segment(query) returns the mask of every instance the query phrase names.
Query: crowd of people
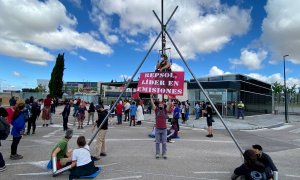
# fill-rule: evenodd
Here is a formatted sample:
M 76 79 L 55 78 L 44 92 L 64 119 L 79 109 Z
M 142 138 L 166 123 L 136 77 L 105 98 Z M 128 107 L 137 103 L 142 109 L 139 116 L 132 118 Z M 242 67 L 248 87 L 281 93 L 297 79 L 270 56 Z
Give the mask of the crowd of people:
M 181 102 L 168 97 L 168 101 L 164 101 L 154 100 L 153 96 L 151 93 L 149 108 L 145 111 L 144 103 L 141 99 L 119 101 L 113 109 L 114 102 L 109 106 L 105 106 L 101 103 L 97 105 L 90 103 L 87 109 L 87 103 L 79 98 L 72 100 L 65 100 L 63 111 L 59 113 L 62 117 L 65 135 L 55 146 L 51 152 L 51 157 L 57 158 L 57 167 L 60 168 L 70 164 L 72 168 L 69 179 L 73 179 L 96 172 L 99 169 L 94 165 L 94 161 L 99 160 L 101 156 L 106 156 L 105 143 L 105 138 L 108 127 L 108 117 L 117 116 L 117 124 L 120 125 L 125 121 L 129 121 L 129 126 L 141 125 L 144 120 L 144 113 L 147 112 L 151 114 L 152 110 L 155 114 L 155 125 L 153 133 L 155 140 L 155 158 L 160 158 L 167 159 L 167 142 L 172 142 L 172 139 L 177 137 L 180 130 L 179 121 L 180 117 L 184 124 L 189 118 L 189 111 L 190 103 L 186 101 Z M 18 146 L 23 136 L 26 135 L 36 134 L 36 121 L 40 115 L 43 121 L 43 127 L 47 127 L 52 124 L 52 118 L 55 113 L 56 99 L 52 98 L 49 94 L 45 99 L 41 100 L 31 97 L 23 102 L 17 102 L 14 97 L 11 98 L 9 107 L 5 108 L 0 107 L 0 113 L 1 121 L 4 120 L 12 127 L 10 132 L 12 136 L 11 152 L 10 159 L 14 160 L 23 159 L 22 155 L 18 154 Z M 263 152 L 261 145 L 253 145 L 253 148 L 245 151 L 244 156 L 245 161 L 240 167 L 236 168 L 232 176 L 232 180 L 240 176 L 251 177 L 263 177 L 260 179 L 272 179 L 278 171 L 271 158 L 267 154 Z M 73 107 L 74 125 L 78 124 L 78 129 L 82 129 L 86 111 L 88 115 L 87 126 L 91 121 L 92 128 L 92 132 L 95 132 L 95 127 L 100 128 L 96 138 L 96 142 L 94 146 L 91 150 L 87 144 L 84 136 L 78 137 L 77 142 L 78 148 L 73 150 L 68 148 L 68 143 L 73 135 L 73 130 L 68 127 L 68 119 L 71 113 Z M 206 117 L 207 121 L 208 131 L 207 137 L 213 137 L 212 129 L 213 115 L 210 103 L 200 102 L 195 103 L 195 119 Z M 0 152 L 0 170 L 5 170 L 5 162 Z M 168 119 L 172 125 L 168 127 Z M 98 119 L 94 118 L 97 113 Z M 4 138 L 0 135 L 0 140 Z

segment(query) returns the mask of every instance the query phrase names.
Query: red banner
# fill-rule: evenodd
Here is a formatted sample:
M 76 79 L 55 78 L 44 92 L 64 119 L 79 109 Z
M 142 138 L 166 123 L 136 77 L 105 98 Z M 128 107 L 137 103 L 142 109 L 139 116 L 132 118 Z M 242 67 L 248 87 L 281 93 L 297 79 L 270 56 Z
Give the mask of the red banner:
M 184 72 L 145 72 L 140 74 L 140 78 L 138 83 L 137 92 L 144 93 L 159 94 L 176 95 L 174 96 L 183 95 L 184 83 Z

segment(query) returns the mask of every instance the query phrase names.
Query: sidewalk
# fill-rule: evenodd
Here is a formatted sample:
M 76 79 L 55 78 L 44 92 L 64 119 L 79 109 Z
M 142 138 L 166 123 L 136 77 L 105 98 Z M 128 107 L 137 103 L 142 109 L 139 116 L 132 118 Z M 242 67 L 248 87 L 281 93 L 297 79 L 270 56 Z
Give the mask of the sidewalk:
M 262 114 L 264 115 L 246 116 L 245 115 L 245 119 L 237 119 L 232 117 L 228 118 L 223 118 L 225 123 L 229 129 L 236 130 L 249 130 L 266 128 L 270 128 L 277 127 L 285 125 L 285 117 L 284 115 Z M 207 128 L 206 119 L 206 117 L 195 120 L 194 121 L 195 117 L 194 115 L 190 115 L 189 120 L 185 123 L 187 124 L 179 124 L 183 126 L 194 128 Z M 213 117 L 215 121 L 213 124 L 213 128 L 216 129 L 225 129 L 225 128 L 218 116 L 214 115 Z M 289 115 L 289 122 L 300 122 L 300 116 L 293 115 Z M 145 115 L 145 120 L 152 121 L 154 121 L 154 115 L 152 112 L 152 115 L 146 114 Z M 183 120 L 179 119 L 179 123 Z

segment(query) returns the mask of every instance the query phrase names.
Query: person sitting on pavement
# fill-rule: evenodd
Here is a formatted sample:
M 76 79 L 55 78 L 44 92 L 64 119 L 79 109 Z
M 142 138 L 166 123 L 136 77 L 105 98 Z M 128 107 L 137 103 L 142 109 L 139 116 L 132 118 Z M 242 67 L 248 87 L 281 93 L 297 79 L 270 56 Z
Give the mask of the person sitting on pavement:
M 250 149 L 247 149 L 243 154 L 244 159 L 244 163 L 240 166 L 235 169 L 233 174 L 231 177 L 232 180 L 235 180 L 241 177 L 245 178 L 247 180 L 267 180 L 266 174 L 265 172 L 266 168 L 265 167 L 262 163 L 257 160 L 257 156 L 254 150 Z
M 168 136 L 167 134 L 167 142 L 171 143 L 175 141 L 172 141 L 173 138 L 177 138 L 178 136 L 178 129 L 177 124 L 175 119 L 172 119 L 171 123 L 171 127 L 167 132 Z
M 68 143 L 71 138 L 72 138 L 73 134 L 73 130 L 71 129 L 67 129 L 65 135 L 65 137 L 60 140 L 59 141 L 55 146 L 52 151 L 51 156 L 52 158 L 56 157 L 57 159 L 57 169 L 59 169 L 65 166 L 71 162 L 72 152 L 72 150 L 70 149 L 68 149 Z
M 86 143 L 85 137 L 83 136 L 79 136 L 77 140 L 77 143 L 78 149 L 74 149 L 73 153 L 72 154 L 72 162 L 71 166 L 72 168 L 69 176 L 69 180 L 72 180 L 76 178 L 80 178 L 82 176 L 88 176 L 95 173 L 97 170 L 98 172 L 98 167 L 95 167 L 94 162 L 95 161 L 92 161 L 89 147 Z
M 270 156 L 267 154 L 263 152 L 263 148 L 260 145 L 256 144 L 254 145 L 252 145 L 253 150 L 255 151 L 258 158 L 257 158 L 259 162 L 263 163 L 265 165 L 266 169 L 267 177 L 273 178 L 274 174 L 278 172 L 278 170 L 274 163 L 273 162 Z

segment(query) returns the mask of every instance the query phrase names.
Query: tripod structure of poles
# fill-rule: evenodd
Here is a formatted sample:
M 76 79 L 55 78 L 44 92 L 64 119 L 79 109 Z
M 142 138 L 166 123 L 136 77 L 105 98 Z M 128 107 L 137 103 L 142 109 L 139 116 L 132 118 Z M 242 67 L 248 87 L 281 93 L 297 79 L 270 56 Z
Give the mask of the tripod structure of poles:
M 230 136 L 233 140 L 240 152 L 243 154 L 243 150 L 239 144 L 231 131 L 227 126 L 214 104 L 192 71 L 184 58 L 173 40 L 170 35 L 167 31 L 166 28 L 171 19 L 178 8 L 178 6 L 174 9 L 170 16 L 165 24 L 163 24 L 163 0 L 161 0 L 162 13 L 162 17 L 161 21 L 153 9 L 154 14 L 161 26 L 161 30 L 144 57 L 139 65 L 133 74 L 131 79 L 127 82 L 125 87 L 117 99 L 108 112 L 108 113 L 102 122 L 97 130 L 93 135 L 88 144 L 89 145 L 91 144 L 97 135 L 101 128 L 108 119 L 109 115 L 113 109 L 114 109 L 126 90 L 146 60 L 152 50 L 154 46 L 157 42 L 160 36 L 162 36 L 162 54 L 164 54 L 165 50 L 166 41 L 165 36 L 166 34 L 175 48 L 177 52 L 180 56 L 183 62 L 197 83 L 199 87 L 204 94 L 205 96 L 211 104 L 213 109 L 214 109 Z M 56 176 L 70 169 L 71 169 L 71 165 L 65 167 L 61 169 L 57 170 L 56 165 L 56 157 L 54 157 L 53 159 L 52 157 L 53 172 L 53 176 Z

